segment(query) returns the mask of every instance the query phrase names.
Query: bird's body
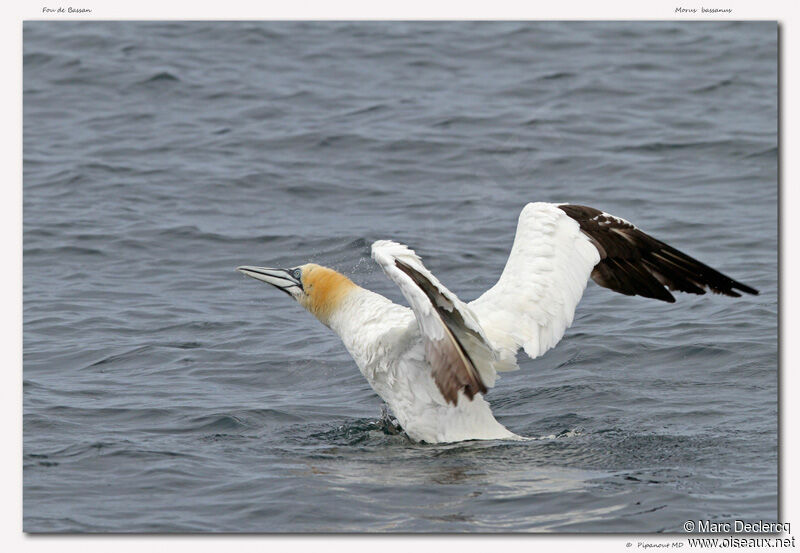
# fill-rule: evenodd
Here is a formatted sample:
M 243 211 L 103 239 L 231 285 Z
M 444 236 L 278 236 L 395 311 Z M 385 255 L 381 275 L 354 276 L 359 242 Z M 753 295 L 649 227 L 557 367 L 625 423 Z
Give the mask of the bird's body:
M 426 361 L 424 342 L 413 311 L 369 290 L 358 287 L 351 290 L 329 322 L 330 328 L 339 335 L 361 372 L 373 389 L 387 404 L 409 436 L 414 440 L 432 443 L 459 441 L 469 439 L 488 439 L 511 438 L 515 436 L 495 420 L 488 403 L 480 394 L 471 400 L 459 401 L 457 405 L 448 404 L 435 383 L 430 364 Z
M 675 301 L 666 288 L 700 294 L 706 289 L 738 297 L 737 289 L 754 295 L 757 291 L 731 279 L 646 234 L 624 220 L 590 208 L 561 204 L 531 203 L 522 210 L 511 254 L 500 278 L 494 286 L 470 304 L 464 303 L 435 278 L 411 249 L 392 241 L 378 241 L 372 245 L 372 256 L 398 286 L 411 306 L 407 308 L 361 287 L 334 270 L 310 263 L 290 270 L 240 266 L 239 271 L 284 290 L 338 335 L 375 392 L 386 402 L 410 438 L 431 443 L 481 439 L 505 439 L 518 437 L 496 421 L 483 394 L 494 384 L 498 372 L 518 369 L 515 356 L 520 347 L 532 358 L 541 355 L 558 342 L 571 322 L 589 277 L 601 285 L 625 294 Z

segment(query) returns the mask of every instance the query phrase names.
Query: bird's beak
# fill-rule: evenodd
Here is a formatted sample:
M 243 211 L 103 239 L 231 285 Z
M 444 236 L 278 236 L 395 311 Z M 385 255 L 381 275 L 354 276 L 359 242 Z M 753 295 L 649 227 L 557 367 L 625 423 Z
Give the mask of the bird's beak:
M 272 285 L 293 297 L 299 292 L 303 290 L 302 281 L 292 276 L 293 270 L 248 266 L 241 266 L 235 269 L 245 275 Z

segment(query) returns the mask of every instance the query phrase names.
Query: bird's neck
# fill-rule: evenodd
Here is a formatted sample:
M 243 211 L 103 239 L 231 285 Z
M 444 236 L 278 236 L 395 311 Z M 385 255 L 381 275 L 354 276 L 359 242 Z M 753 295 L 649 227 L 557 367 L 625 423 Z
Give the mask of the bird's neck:
M 374 306 L 388 300 L 377 294 L 359 286 L 355 286 L 338 302 L 336 308 L 330 312 L 325 324 L 344 339 L 348 335 L 358 333 L 358 329 L 367 323 L 374 314 Z
M 340 338 L 359 366 L 363 370 L 368 358 L 374 357 L 373 349 L 379 347 L 379 339 L 386 332 L 393 328 L 407 328 L 410 322 L 413 322 L 413 316 L 408 308 L 398 305 L 381 295 L 358 286 L 344 298 L 329 319 L 328 325 Z

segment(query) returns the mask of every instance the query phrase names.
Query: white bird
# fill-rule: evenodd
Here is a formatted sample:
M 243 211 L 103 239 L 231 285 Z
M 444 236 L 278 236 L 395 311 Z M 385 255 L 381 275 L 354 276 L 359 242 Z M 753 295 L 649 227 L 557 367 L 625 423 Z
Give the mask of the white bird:
M 533 359 L 556 345 L 572 322 L 574 313 L 590 276 L 597 284 L 627 295 L 639 295 L 674 303 L 670 289 L 702 295 L 707 290 L 739 298 L 737 290 L 755 295 L 758 291 L 730 278 L 646 234 L 625 220 L 586 206 L 530 202 L 521 212 L 512 249 L 502 274 L 494 286 L 469 304 L 462 301 L 434 276 L 412 249 L 392 241 L 375 241 L 372 246 L 372 256 L 410 304 L 410 309 L 362 287 L 336 271 L 312 263 L 285 270 L 241 265 L 237 271 L 282 289 L 338 335 L 375 392 L 386 402 L 408 436 L 413 440 L 434 443 L 479 439 L 519 439 L 496 420 L 484 395 L 495 383 L 498 372 L 517 370 L 516 355 L 520 346 Z

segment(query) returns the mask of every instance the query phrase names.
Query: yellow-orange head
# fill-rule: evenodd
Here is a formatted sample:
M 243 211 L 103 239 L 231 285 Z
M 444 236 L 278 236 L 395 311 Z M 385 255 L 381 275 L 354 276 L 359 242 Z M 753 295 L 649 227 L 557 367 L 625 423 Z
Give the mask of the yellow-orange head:
M 315 264 L 309 263 L 300 267 L 302 284 L 304 293 L 298 297 L 298 302 L 325 324 L 329 324 L 330 318 L 345 297 L 358 286 L 347 277 L 332 269 Z

